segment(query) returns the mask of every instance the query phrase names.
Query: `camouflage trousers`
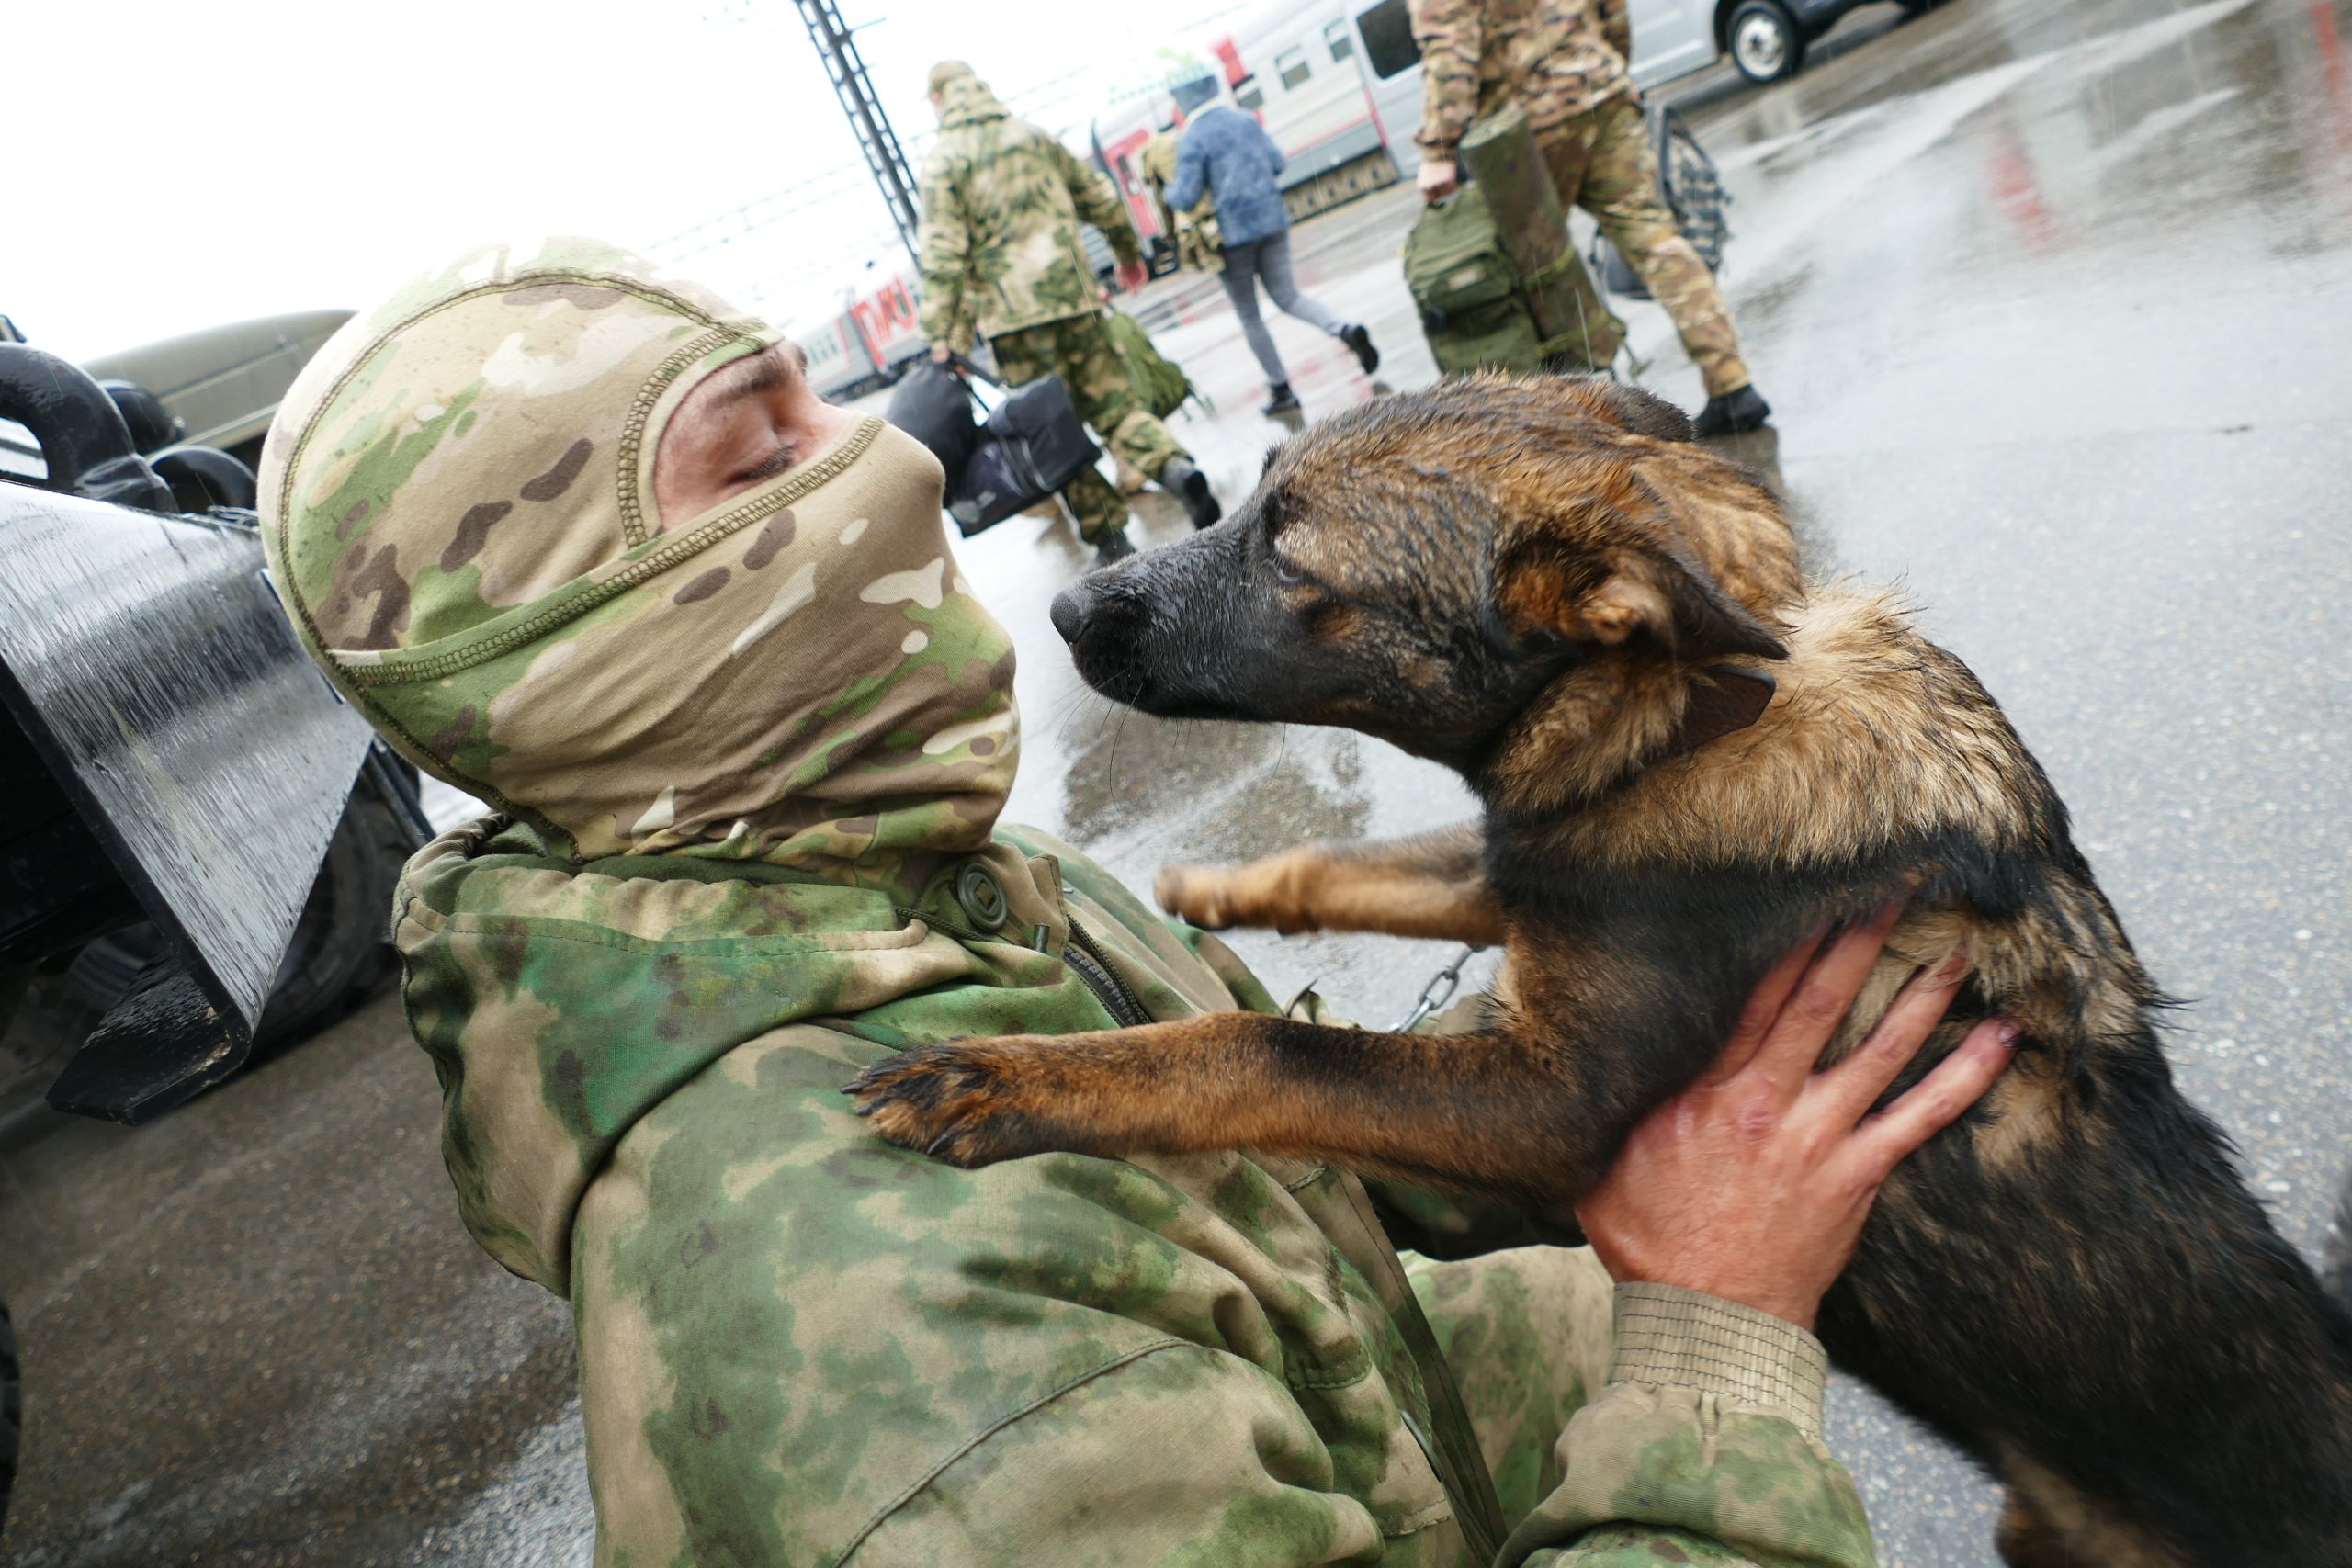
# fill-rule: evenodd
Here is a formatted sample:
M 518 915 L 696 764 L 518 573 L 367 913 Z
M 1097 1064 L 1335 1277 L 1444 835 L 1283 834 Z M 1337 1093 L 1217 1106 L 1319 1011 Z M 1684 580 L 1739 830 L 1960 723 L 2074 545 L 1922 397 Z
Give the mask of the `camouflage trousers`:
M 1563 1482 L 1557 1446 L 1571 1416 L 1603 1390 L 1612 1350 L 1613 1282 L 1589 1247 L 1531 1247 L 1444 1263 L 1405 1255 L 1411 1284 L 1456 1382 L 1493 1481 L 1503 1519 L 1514 1528 Z
M 1053 321 L 993 337 L 989 342 L 1004 383 L 1016 386 L 1051 373 L 1061 377 L 1080 416 L 1102 435 L 1114 455 L 1155 479 L 1170 459 L 1190 456 L 1163 423 L 1145 408 L 1129 387 L 1124 364 L 1099 316 L 1091 315 Z M 1061 491 L 1086 540 L 1092 542 L 1125 526 L 1129 514 L 1125 501 L 1105 479 L 1090 468 Z
M 1735 390 L 1750 381 L 1727 307 L 1707 266 L 1679 232 L 1659 193 L 1659 174 L 1645 116 L 1635 96 L 1622 93 L 1564 122 L 1537 132 L 1537 141 L 1563 206 L 1580 206 L 1589 212 L 1672 320 L 1690 358 L 1699 367 L 1711 398 Z

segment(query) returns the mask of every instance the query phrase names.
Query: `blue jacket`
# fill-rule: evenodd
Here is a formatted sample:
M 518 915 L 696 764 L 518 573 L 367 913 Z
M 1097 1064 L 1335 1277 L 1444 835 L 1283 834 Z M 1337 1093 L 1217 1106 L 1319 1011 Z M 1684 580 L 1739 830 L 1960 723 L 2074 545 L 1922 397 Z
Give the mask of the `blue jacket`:
M 1213 197 L 1223 242 L 1228 245 L 1243 244 L 1284 231 L 1289 224 L 1276 178 L 1285 163 L 1282 152 L 1266 131 L 1248 114 L 1220 104 L 1196 114 L 1181 141 L 1175 181 L 1167 197 L 1171 209 L 1186 212 L 1200 202 L 1204 188 Z

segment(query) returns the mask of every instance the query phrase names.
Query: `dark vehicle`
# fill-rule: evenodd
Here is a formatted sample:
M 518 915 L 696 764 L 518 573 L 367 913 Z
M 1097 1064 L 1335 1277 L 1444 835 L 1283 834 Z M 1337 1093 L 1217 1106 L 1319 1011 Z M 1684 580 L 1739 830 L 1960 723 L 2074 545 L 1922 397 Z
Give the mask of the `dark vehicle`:
M 1715 11 L 1716 42 L 1745 77 L 1756 83 L 1770 82 L 1793 75 L 1802 68 L 1807 46 L 1849 13 L 1874 0 L 1720 0 Z M 1916 15 L 1932 8 L 1940 0 L 1896 0 L 1904 10 Z
M 135 1124 L 187 1100 L 260 1053 L 304 1035 L 389 981 L 394 969 L 385 933 L 392 878 L 426 831 L 413 776 L 327 685 L 299 646 L 264 573 L 252 468 L 227 450 L 183 442 L 188 390 L 219 381 L 198 373 L 170 400 L 124 379 L 102 384 L 74 366 L 25 344 L 0 317 L 0 1044 L 63 1111 Z M 206 425 L 250 452 L 312 343 L 295 343 L 228 403 L 273 386 L 260 414 Z M 0 1511 L 13 1473 L 20 1415 L 13 1340 L 0 1311 Z

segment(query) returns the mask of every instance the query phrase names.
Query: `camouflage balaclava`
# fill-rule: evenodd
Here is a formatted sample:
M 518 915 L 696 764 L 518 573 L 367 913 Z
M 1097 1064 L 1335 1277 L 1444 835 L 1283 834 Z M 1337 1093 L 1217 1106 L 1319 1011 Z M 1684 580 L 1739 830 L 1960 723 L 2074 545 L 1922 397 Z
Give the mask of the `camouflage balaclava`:
M 386 739 L 422 769 L 537 826 L 558 855 L 689 854 L 769 862 L 861 880 L 896 881 L 907 852 L 967 852 L 985 844 L 1016 767 L 1012 643 L 960 577 L 941 525 L 939 465 L 915 440 L 870 417 L 783 474 L 696 518 L 655 516 L 652 466 L 667 420 L 699 381 L 780 336 L 694 286 L 659 277 L 651 262 L 591 241 L 554 240 L 479 250 L 349 322 L 308 367 L 281 407 L 264 454 L 261 504 L 269 565 L 305 647 Z

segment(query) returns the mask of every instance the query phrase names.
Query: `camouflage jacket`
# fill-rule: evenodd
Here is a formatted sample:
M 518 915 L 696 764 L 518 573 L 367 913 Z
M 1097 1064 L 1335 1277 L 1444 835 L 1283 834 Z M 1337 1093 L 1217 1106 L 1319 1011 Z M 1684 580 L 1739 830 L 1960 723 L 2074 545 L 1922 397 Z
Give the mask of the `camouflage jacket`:
M 404 877 L 396 921 L 411 1020 L 445 1084 L 445 1149 L 468 1227 L 506 1266 L 570 1298 L 576 1313 L 600 1565 L 1193 1563 L 1204 1565 L 1752 1563 L 1867 1564 L 1871 1551 L 1857 1498 L 1836 1461 L 1777 1406 L 1661 1382 L 1620 1381 L 1576 1416 L 1558 1455 L 1567 1478 L 1510 1538 L 1454 1385 L 1386 1233 L 1440 1253 L 1527 1239 L 1517 1227 L 1411 1194 L 1382 1196 L 1334 1168 L 1234 1155 L 1115 1162 L 1057 1155 L 965 1172 L 870 1136 L 839 1090 L 858 1070 L 904 1044 L 999 1031 L 1101 1029 L 1133 1010 L 1155 1017 L 1273 1001 L 1216 939 L 1154 918 L 1103 871 L 1041 834 L 1004 828 L 983 852 L 945 860 L 911 902 L 778 866 L 649 855 L 567 863 L 529 830 L 492 820 L 429 845 Z
M 1132 223 L 1107 177 L 1087 166 L 1054 136 L 1011 115 L 978 79 L 962 75 L 944 84 L 940 135 L 919 176 L 922 217 L 917 247 L 924 293 L 919 318 L 926 338 L 966 352 L 976 339 L 1098 311 L 1099 287 L 1080 241 L 1081 222 L 1100 228 L 1122 264 L 1138 259 L 1141 250 Z
M 1217 218 L 1214 195 L 1205 192 L 1191 209 L 1179 211 L 1169 203 L 1169 193 L 1175 181 L 1182 143 L 1181 134 L 1172 129 L 1160 130 L 1147 141 L 1137 156 L 1137 168 L 1152 193 L 1163 230 L 1173 236 L 1182 267 L 1217 274 L 1224 269 L 1222 228 Z
M 1416 141 L 1427 157 L 1449 160 L 1472 123 L 1510 103 L 1519 104 L 1534 130 L 1544 131 L 1632 87 L 1627 64 L 1633 50 L 1626 0 L 1412 0 L 1409 12 L 1423 66 L 1423 118 Z

